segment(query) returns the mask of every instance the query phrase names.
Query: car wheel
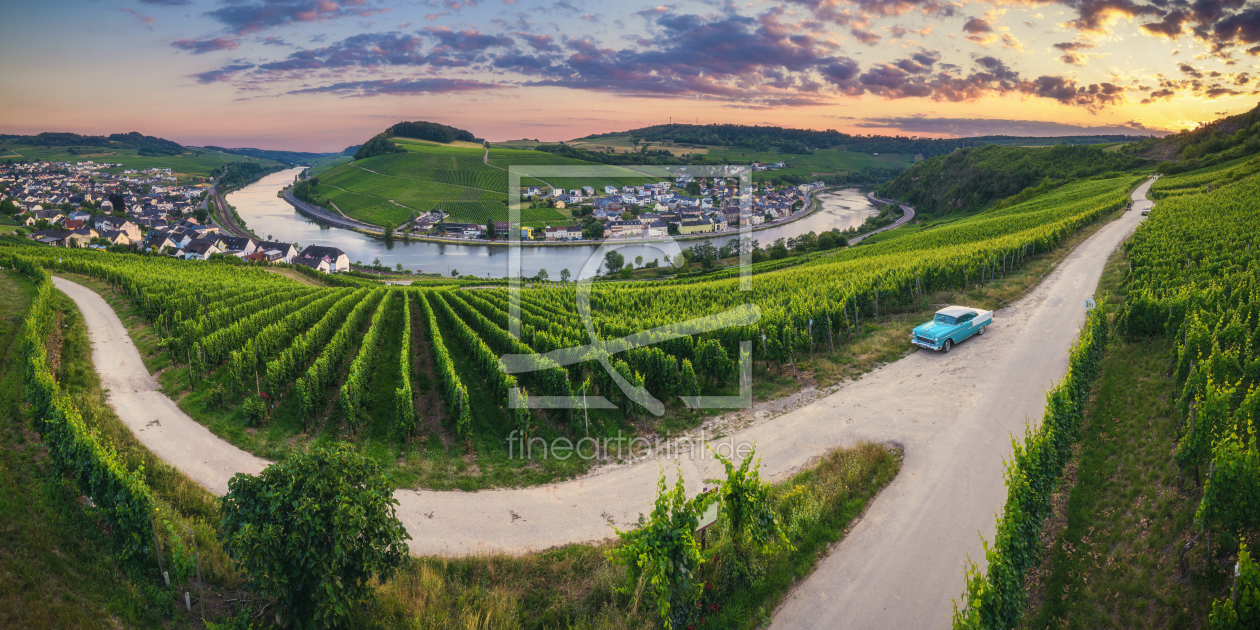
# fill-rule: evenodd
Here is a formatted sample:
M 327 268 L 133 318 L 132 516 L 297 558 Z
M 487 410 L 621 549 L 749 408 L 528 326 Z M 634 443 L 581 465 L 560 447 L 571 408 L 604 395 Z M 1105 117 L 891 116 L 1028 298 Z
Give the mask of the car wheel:
M 942 347 L 943 351 L 947 354 L 951 349 L 953 344 L 951 340 L 947 339 L 944 343 Z
M 979 336 L 984 334 L 987 327 L 988 326 L 983 326 L 979 328 L 978 332 Z

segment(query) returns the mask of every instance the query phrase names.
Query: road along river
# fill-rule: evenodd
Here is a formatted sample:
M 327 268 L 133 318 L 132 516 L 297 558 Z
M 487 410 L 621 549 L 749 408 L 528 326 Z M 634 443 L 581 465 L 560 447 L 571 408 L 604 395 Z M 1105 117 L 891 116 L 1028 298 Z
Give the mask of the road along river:
M 393 267 L 399 262 L 407 269 L 448 274 L 454 269 L 463 274 L 492 277 L 508 276 L 509 252 L 506 247 L 422 242 L 403 242 L 397 239 L 392 243 L 357 232 L 322 225 L 300 214 L 289 204 L 276 194 L 303 169 L 295 168 L 270 175 L 238 191 L 228 194 L 226 201 L 235 208 L 248 227 L 261 237 L 307 246 L 313 244 L 336 247 L 347 253 L 350 260 L 370 264 L 378 257 L 383 265 Z M 878 211 L 855 189 L 820 192 L 817 197 L 821 205 L 819 210 L 793 222 L 754 232 L 752 236 L 765 248 L 776 239 L 793 237 L 811 231 L 820 232 L 836 228 L 843 230 L 859 224 Z M 524 276 L 528 277 L 545 268 L 554 279 L 564 267 L 576 274 L 599 248 L 595 245 L 562 247 L 521 247 L 521 267 Z M 662 254 L 657 249 L 641 245 L 628 244 L 618 249 L 628 262 L 642 255 L 645 261 L 656 259 Z M 719 247 L 733 236 L 729 235 L 708 239 Z M 700 241 L 681 241 L 683 249 Z
M 1134 192 L 1134 208 L 1078 245 L 1031 293 L 996 313 L 988 334 L 967 340 L 949 354 L 917 351 L 802 407 L 773 418 L 763 418 L 720 443 L 755 444 L 765 478 L 778 482 L 831 448 L 867 440 L 900 443 L 906 452 L 902 470 L 838 547 L 796 591 L 775 619 L 778 628 L 947 628 L 953 599 L 962 592 L 964 559 L 968 556 L 983 564 L 980 534 L 992 541 L 996 514 L 1005 502 L 1002 459 L 1010 455 L 1010 438 L 1041 417 L 1045 391 L 1066 372 L 1068 350 L 1085 315 L 1083 301 L 1093 294 L 1106 259 L 1140 221 L 1149 182 Z M 493 550 L 518 553 L 611 536 L 611 523 L 626 528 L 651 507 L 662 469 L 673 479 L 675 467 L 684 475 L 690 494 L 700 491 L 703 479 L 721 476 L 721 466 L 711 459 L 681 457 L 600 469 L 584 478 L 546 486 L 473 492 L 398 490 L 399 516 L 413 538 L 410 549 L 417 554 L 467 554 Z M 160 394 L 119 318 L 97 293 L 60 277 L 55 284 L 80 305 L 93 346 L 93 357 L 112 406 L 144 445 L 212 492 L 222 493 L 235 472 L 257 473 L 266 463 L 211 434 Z

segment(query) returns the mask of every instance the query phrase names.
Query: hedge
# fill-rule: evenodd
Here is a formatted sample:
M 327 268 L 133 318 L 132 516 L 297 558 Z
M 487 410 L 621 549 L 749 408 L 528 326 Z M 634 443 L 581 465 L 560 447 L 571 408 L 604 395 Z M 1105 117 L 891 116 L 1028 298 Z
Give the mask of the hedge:
M 34 427 L 41 435 L 48 449 L 49 460 L 57 474 L 72 480 L 79 492 L 91 498 L 110 527 L 120 557 L 126 562 L 149 554 L 152 541 L 151 516 L 154 512 L 154 499 L 144 479 L 143 467 L 129 472 L 112 446 L 101 441 L 95 430 L 89 428 L 67 394 L 60 390 L 49 364 L 45 342 L 53 325 L 56 295 L 50 275 L 36 264 L 17 256 L 0 256 L 0 262 L 36 279 L 37 291 L 21 333 L 26 398 Z
M 1026 597 L 1025 574 L 1039 560 L 1042 525 L 1051 508 L 1051 496 L 1070 457 L 1091 388 L 1096 377 L 1109 335 L 1105 314 L 1096 309 L 1089 315 L 1078 339 L 1070 352 L 1068 373 L 1060 384 L 1049 392 L 1043 420 L 1037 430 L 1027 426 L 1023 445 L 1012 438 L 1014 452 L 1005 474 L 1008 497 L 1002 514 L 998 519 L 996 536 L 993 545 L 985 544 L 987 573 L 982 573 L 974 563 L 969 563 L 962 606 L 955 604 L 953 622 L 954 629 L 1002 629 L 1016 627 L 1024 610 Z

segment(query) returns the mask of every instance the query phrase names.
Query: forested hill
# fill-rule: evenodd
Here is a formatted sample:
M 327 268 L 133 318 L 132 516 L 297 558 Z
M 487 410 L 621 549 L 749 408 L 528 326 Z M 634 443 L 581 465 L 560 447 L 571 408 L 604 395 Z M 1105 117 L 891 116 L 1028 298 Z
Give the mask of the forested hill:
M 292 165 L 309 163 L 327 157 L 338 155 L 353 155 L 358 146 L 350 147 L 339 153 L 318 153 L 260 149 L 252 148 L 227 148 L 208 145 L 203 148 L 239 155 L 281 162 Z
M 484 142 L 469 131 L 436 123 L 424 121 L 405 122 L 395 124 L 358 147 L 354 147 L 353 158 L 359 160 L 391 153 L 403 152 L 402 148 L 387 140 L 394 137 L 418 139 L 441 143 L 449 143 L 458 141 L 469 142 Z
M 1198 169 L 1260 152 L 1260 104 L 1250 111 L 1203 124 L 1194 129 L 1156 139 L 1152 138 L 1124 147 L 1123 151 L 1148 158 L 1169 161 L 1169 164 L 1161 164 L 1160 172 L 1175 173 Z
M 128 133 L 116 133 L 109 136 L 87 136 L 73 133 L 57 132 L 45 132 L 34 136 L 0 135 L 0 142 L 18 145 L 56 147 L 85 147 L 89 146 L 127 148 L 138 149 L 141 156 L 165 156 L 178 155 L 186 152 L 186 148 L 179 144 L 169 140 L 141 134 L 135 131 Z
M 832 130 L 820 130 L 726 124 L 695 125 L 683 124 L 669 124 L 652 126 L 628 131 L 591 135 L 584 139 L 590 139 L 627 136 L 650 142 L 669 141 L 676 144 L 729 146 L 764 151 L 776 148 L 783 153 L 809 153 L 812 149 L 826 148 L 871 153 L 921 154 L 925 157 L 940 156 L 960 148 L 990 145 L 1033 145 L 1092 144 L 1136 141 L 1147 137 L 1118 135 L 1045 137 L 989 136 L 946 139 L 937 139 L 900 136 L 852 135 Z
M 991 145 L 965 148 L 944 156 L 920 162 L 878 188 L 877 195 L 898 200 L 915 207 L 918 212 L 934 215 L 981 209 L 991 202 L 1014 195 L 1027 188 L 1046 182 L 1051 185 L 1113 171 L 1131 170 L 1150 163 L 1143 158 L 1089 146 L 1061 146 L 1030 148 Z
M 474 136 L 471 132 L 453 127 L 436 123 L 424 121 L 416 121 L 414 122 L 400 122 L 388 128 L 385 132 L 385 137 L 405 137 L 444 143 L 448 143 L 456 141 L 483 142 Z

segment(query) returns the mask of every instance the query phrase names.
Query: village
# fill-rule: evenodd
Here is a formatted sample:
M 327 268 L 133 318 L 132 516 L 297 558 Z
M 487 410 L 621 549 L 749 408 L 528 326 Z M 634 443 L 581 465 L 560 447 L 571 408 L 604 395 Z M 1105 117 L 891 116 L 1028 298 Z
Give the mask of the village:
M 135 251 L 193 260 L 229 255 L 247 262 L 296 264 L 329 274 L 350 271 L 349 257 L 338 248 L 311 244 L 301 249 L 294 243 L 229 234 L 211 220 L 206 208 L 210 182 L 180 184 L 169 168 L 113 173 L 109 163 L 30 162 L 0 165 L 0 220 L 25 228 L 27 238 L 50 246 Z M 750 197 L 750 213 L 741 214 L 741 192 L 736 179 L 678 177 L 672 182 L 620 186 L 606 185 L 599 191 L 590 185 L 575 189 L 532 187 L 521 190 L 523 201 L 533 207 L 568 209 L 574 218 L 568 225 L 521 226 L 520 239 L 525 242 L 587 241 L 676 237 L 737 231 L 743 223 L 753 227 L 785 221 L 810 210 L 809 193 L 825 186 L 820 182 L 791 186 L 758 185 L 742 191 Z M 466 223 L 447 221 L 443 213 L 436 211 L 421 216 L 404 228 L 407 235 L 502 241 L 508 237 L 508 222 Z
M 565 225 L 522 226 L 519 231 L 521 241 L 564 241 L 658 238 L 736 231 L 745 223 L 752 227 L 783 221 L 810 209 L 809 194 L 825 186 L 821 181 L 793 186 L 764 184 L 746 189 L 744 193 L 751 197 L 750 211 L 745 215 L 741 212 L 741 193 L 737 179 L 679 177 L 672 182 L 660 182 L 644 185 L 604 186 L 600 192 L 590 185 L 575 189 L 530 187 L 521 190 L 522 204 L 528 203 L 530 208 L 546 207 L 567 210 L 574 218 Z M 435 211 L 415 219 L 410 233 L 471 239 L 502 239 L 507 237 L 508 221 L 498 221 L 485 224 L 448 221 L 443 213 Z

